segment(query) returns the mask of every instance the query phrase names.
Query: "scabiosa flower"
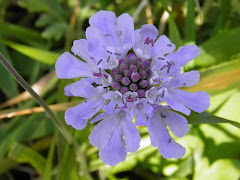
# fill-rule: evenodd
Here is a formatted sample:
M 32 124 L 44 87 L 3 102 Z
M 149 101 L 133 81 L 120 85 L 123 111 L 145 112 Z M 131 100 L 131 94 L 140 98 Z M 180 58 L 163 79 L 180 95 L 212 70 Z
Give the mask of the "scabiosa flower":
M 151 140 L 152 145 L 157 147 L 164 158 L 181 158 L 185 153 L 185 148 L 175 142 L 168 132 L 167 125 L 176 137 L 182 137 L 189 132 L 189 128 L 186 118 L 172 110 L 178 111 L 190 116 L 191 110 L 201 113 L 209 107 L 209 95 L 205 92 L 201 91 L 192 93 L 177 89 L 183 87 L 189 87 L 198 83 L 200 76 L 198 71 L 194 71 L 182 73 L 180 68 L 199 55 L 199 47 L 192 45 L 182 46 L 175 51 L 176 47 L 164 34 L 158 38 L 158 30 L 152 25 L 143 25 L 141 28 L 134 31 L 133 19 L 127 14 L 123 14 L 117 18 L 113 12 L 107 11 L 99 11 L 90 18 L 89 22 L 90 26 L 86 30 L 86 39 L 75 40 L 73 43 L 72 51 L 76 57 L 67 52 L 63 53 L 58 59 L 55 66 L 58 78 L 69 79 L 80 77 L 83 79 L 65 87 L 65 95 L 82 97 L 85 101 L 74 107 L 68 109 L 65 113 L 65 119 L 67 124 L 79 130 L 85 128 L 88 120 L 95 116 L 100 109 L 106 111 L 94 117 L 91 123 L 99 122 L 89 136 L 90 143 L 99 149 L 99 156 L 103 162 L 110 165 L 114 165 L 125 160 L 127 153 L 136 151 L 139 147 L 140 137 L 136 126 L 147 126 Z M 163 102 L 167 103 L 168 105 L 163 106 Z M 132 121 L 135 115 L 135 122 Z M 80 57 L 84 62 L 77 58 Z

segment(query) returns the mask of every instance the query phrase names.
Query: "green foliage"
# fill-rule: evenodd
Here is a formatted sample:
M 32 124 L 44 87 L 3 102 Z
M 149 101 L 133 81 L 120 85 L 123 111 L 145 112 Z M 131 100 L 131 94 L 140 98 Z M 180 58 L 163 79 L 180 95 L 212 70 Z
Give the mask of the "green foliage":
M 135 28 L 139 28 L 149 20 L 153 21 L 154 25 L 161 28 L 161 32 L 167 35 L 178 47 L 185 44 L 197 44 L 201 50 L 200 56 L 186 66 L 184 70 L 198 69 L 202 77 L 198 85 L 183 89 L 192 92 L 202 90 L 207 91 L 211 96 L 210 107 L 208 111 L 200 114 L 192 112 L 190 116 L 186 116 L 191 128 L 190 132 L 183 138 L 173 138 L 187 149 L 186 155 L 181 159 L 163 159 L 156 148 L 152 146 L 146 127 L 138 127 L 142 138 L 142 146 L 137 152 L 128 154 L 125 161 L 113 167 L 103 164 L 98 157 L 98 150 L 89 144 L 88 136 L 94 125 L 88 125 L 86 129 L 81 131 L 76 131 L 69 127 L 69 131 L 77 141 L 83 153 L 83 158 L 87 158 L 87 169 L 95 179 L 146 179 L 150 180 L 163 179 L 225 180 L 227 179 L 236 180 L 240 179 L 240 135 L 239 131 L 240 125 L 240 42 L 240 0 L 210 0 L 206 1 L 192 0 L 177 1 L 173 0 L 153 0 L 140 7 L 141 2 L 137 0 L 128 1 L 118 0 L 114 1 L 94 0 L 24 0 L 12 1 L 0 0 L 0 51 L 13 65 L 29 84 L 35 84 L 41 77 L 54 70 L 54 64 L 61 52 L 70 51 L 73 39 L 85 38 L 85 30 L 89 25 L 87 21 L 91 15 L 102 9 L 114 11 L 118 16 L 123 13 L 128 13 L 132 16 L 141 7 L 135 19 Z M 80 163 L 82 158 L 75 155 L 73 148 L 56 129 L 53 123 L 45 113 L 31 112 L 31 108 L 38 106 L 31 100 L 25 100 L 4 109 L 0 109 L 0 115 L 8 112 L 12 115 L 20 110 L 30 111 L 30 115 L 18 115 L 14 118 L 0 119 L 0 179 L 18 179 L 22 178 L 47 180 L 56 179 L 69 179 L 73 180 L 86 179 Z M 20 94 L 23 90 L 0 64 L 0 105 Z M 63 87 L 71 83 L 68 79 L 59 81 L 55 77 L 50 80 L 42 95 L 48 104 L 63 103 L 69 102 L 69 98 L 63 95 Z M 56 112 L 64 125 L 64 112 Z M 152 17 L 147 17 L 146 13 L 149 9 L 152 13 Z M 162 18 L 167 11 L 169 16 Z

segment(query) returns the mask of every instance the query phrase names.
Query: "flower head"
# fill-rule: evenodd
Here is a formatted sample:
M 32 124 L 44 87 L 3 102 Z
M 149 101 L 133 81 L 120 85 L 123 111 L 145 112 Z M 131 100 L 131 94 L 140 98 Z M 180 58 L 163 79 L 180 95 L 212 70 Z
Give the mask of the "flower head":
M 89 21 L 90 25 L 86 31 L 87 40 L 83 39 L 73 41 L 72 52 L 83 60 L 83 62 L 76 57 L 67 52 L 63 53 L 58 59 L 55 66 L 57 77 L 69 79 L 82 76 L 81 80 L 65 87 L 65 95 L 70 96 L 78 96 L 83 98 L 84 102 L 74 107 L 68 109 L 65 113 L 65 119 L 67 124 L 77 129 L 81 129 L 85 128 L 87 121 L 103 108 L 104 112 L 94 118 L 91 123 L 101 120 L 95 127 L 89 137 L 90 143 L 99 149 L 99 156 L 103 162 L 110 165 L 114 165 L 125 160 L 127 152 L 134 152 L 139 148 L 140 136 L 136 126 L 147 126 L 153 146 L 157 146 L 159 151 L 164 158 L 181 158 L 185 153 L 185 149 L 171 138 L 166 127 L 167 125 L 173 133 L 178 137 L 183 137 L 189 130 L 186 119 L 181 115 L 171 110 L 179 111 L 189 116 L 192 110 L 199 112 L 204 112 L 209 106 L 209 95 L 203 91 L 192 93 L 178 89 L 178 88 L 192 86 L 198 83 L 200 77 L 197 71 L 182 73 L 180 68 L 199 55 L 199 47 L 192 45 L 182 46 L 175 52 L 176 47 L 164 34 L 158 38 L 158 30 L 152 25 L 147 24 L 134 31 L 133 19 L 127 14 L 123 14 L 117 18 L 113 12 L 107 11 L 99 11 L 91 17 Z M 161 102 L 166 102 L 169 106 L 162 106 Z M 132 121 L 135 115 L 135 125 Z

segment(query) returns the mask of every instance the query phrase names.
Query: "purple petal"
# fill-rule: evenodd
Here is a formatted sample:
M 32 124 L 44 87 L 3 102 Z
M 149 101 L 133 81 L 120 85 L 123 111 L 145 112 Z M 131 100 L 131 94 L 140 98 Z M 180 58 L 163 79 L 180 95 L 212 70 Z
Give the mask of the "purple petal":
M 184 106 L 182 102 L 177 100 L 176 101 L 176 97 L 170 93 L 167 93 L 167 91 L 165 91 L 165 95 L 163 99 L 165 101 L 171 106 L 171 108 L 177 111 L 179 111 L 187 115 L 190 115 L 191 114 L 191 110 L 190 110 Z
M 111 42 L 114 47 L 118 47 L 120 44 L 119 38 L 117 33 L 115 24 L 117 20 L 115 13 L 114 13 L 110 11 L 105 11 L 101 10 L 103 11 L 98 11 L 97 13 L 90 17 L 89 22 L 90 25 L 98 28 L 104 35 L 104 36 L 108 37 L 111 41 Z
M 176 135 L 178 137 L 182 137 L 188 133 L 189 132 L 189 128 L 187 119 L 183 116 L 170 110 L 166 110 L 163 108 L 162 107 L 160 111 L 163 118 L 162 117 L 163 122 L 168 126 L 175 136 Z
M 102 60 L 106 60 L 108 57 L 106 51 L 101 45 L 101 42 L 97 39 L 91 39 L 93 40 L 89 40 L 87 44 L 87 49 L 89 53 L 89 55 L 90 53 L 93 58 L 94 56 L 94 58 L 98 63 L 102 58 Z
M 161 36 L 160 36 L 154 44 L 154 45 L 151 49 L 149 53 L 151 57 L 158 56 L 156 57 L 160 56 L 164 56 L 165 54 L 172 53 L 176 48 L 176 46 L 169 40 L 167 36 L 163 35 Z
M 71 91 L 72 86 L 76 83 L 78 83 L 79 82 L 75 82 L 75 83 L 73 83 L 69 85 L 64 87 L 64 95 L 67 96 L 74 96 Z
M 166 87 L 171 88 L 186 87 L 190 87 L 197 84 L 199 82 L 200 76 L 199 72 L 197 71 L 192 71 L 184 73 L 178 75 L 178 76 L 172 78 L 171 81 L 166 84 Z
M 76 129 L 80 130 L 85 128 L 89 117 L 90 118 L 93 116 L 100 110 L 98 109 L 93 109 L 104 104 L 101 103 L 103 102 L 95 101 L 89 101 L 86 103 L 84 102 L 76 106 L 70 108 L 66 110 L 65 115 L 65 120 L 68 125 L 70 125 Z M 87 119 L 86 117 L 87 115 L 88 117 Z
M 147 126 L 147 117 L 145 113 L 146 112 L 141 111 L 138 111 L 135 115 L 135 125 L 138 126 Z
M 115 128 L 109 141 L 107 145 L 103 148 L 99 150 L 99 156 L 101 160 L 102 160 L 104 164 L 109 164 L 107 165 L 113 166 L 125 160 L 127 154 L 125 150 L 125 145 L 123 139 L 123 135 L 122 128 L 120 127 L 116 128 Z
M 93 75 L 94 69 L 86 63 L 82 61 L 81 61 L 69 53 L 67 52 L 65 52 L 58 58 L 55 65 L 56 73 L 57 77 L 61 79 L 70 79 L 78 77 L 88 77 Z
M 98 121 L 103 119 L 108 116 L 112 116 L 113 119 L 114 114 L 112 115 L 108 113 L 102 113 L 98 115 L 89 122 L 92 124 Z
M 93 130 L 89 136 L 89 138 L 91 145 L 97 147 L 99 149 L 104 148 L 107 144 L 108 143 L 112 133 L 115 127 L 115 123 L 114 119 L 108 117 L 103 120 L 96 125 Z
M 176 65 L 183 66 L 184 66 L 190 61 L 194 59 L 200 55 L 200 51 L 198 47 L 199 46 L 193 45 L 185 45 L 187 46 L 183 46 L 178 49 L 175 53 L 172 53 L 166 56 L 166 57 L 169 61 L 173 61 Z
M 106 48 L 111 45 L 111 41 L 108 40 L 104 35 L 98 28 L 93 26 L 89 26 L 86 30 L 86 37 L 88 40 L 92 40 L 97 39 L 101 42 L 101 45 L 105 48 Z
M 145 43 L 145 41 L 148 37 L 151 41 L 152 38 L 153 42 L 154 42 L 158 35 L 158 31 L 156 27 L 154 25 L 146 24 L 147 25 L 143 25 L 141 28 L 141 30 L 142 42 Z
M 132 39 L 132 37 L 134 30 L 134 23 L 132 17 L 130 16 L 126 13 L 125 13 L 121 15 L 117 18 L 117 27 L 120 33 L 120 34 L 122 41 L 123 44 L 131 43 Z
M 116 105 L 117 103 L 111 100 L 110 101 L 106 103 L 103 109 L 104 111 L 109 113 L 114 112 L 114 111 L 116 107 Z
M 134 31 L 132 39 L 133 47 L 133 48 L 136 54 L 137 49 L 141 48 L 141 33 L 140 35 L 141 30 L 139 29 L 138 29 Z
M 138 150 L 140 146 L 139 143 L 140 145 L 141 138 L 137 129 L 135 125 L 133 124 L 132 119 L 125 121 L 125 125 L 123 127 L 124 138 L 126 146 L 126 152 L 134 152 Z
M 170 90 L 169 91 L 169 95 L 170 93 L 172 97 L 183 104 L 187 107 L 199 113 L 203 112 L 209 108 L 210 104 L 210 98 L 209 94 L 203 91 L 193 92 L 189 92 L 177 89 L 172 89 Z M 170 103 L 169 105 L 171 106 Z
M 185 148 L 175 142 L 170 136 L 166 127 L 161 120 L 161 116 L 157 113 L 153 113 L 155 114 L 150 118 L 149 119 L 148 125 L 148 129 L 150 136 L 152 145 L 154 146 L 158 146 L 158 149 L 162 156 L 165 158 L 171 159 L 172 158 L 180 158 L 184 156 L 185 152 Z
M 98 96 L 98 92 L 96 88 L 91 85 L 91 84 L 84 79 L 81 79 L 81 80 L 74 84 L 72 87 L 71 91 L 74 96 L 77 96 L 85 98 L 92 98 Z

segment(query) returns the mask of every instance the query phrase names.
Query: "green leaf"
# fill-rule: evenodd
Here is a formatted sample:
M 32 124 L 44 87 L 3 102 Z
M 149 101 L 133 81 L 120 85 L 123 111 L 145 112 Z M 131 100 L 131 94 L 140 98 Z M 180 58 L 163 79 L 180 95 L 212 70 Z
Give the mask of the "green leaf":
M 46 39 L 51 39 L 60 40 L 60 39 L 64 34 L 68 27 L 67 23 L 63 22 L 56 22 L 52 24 L 46 28 L 42 34 L 42 36 Z
M 21 163 L 28 163 L 30 164 L 41 174 L 44 170 L 46 163 L 47 162 L 45 158 L 37 152 L 32 149 L 28 147 L 18 143 L 14 143 L 9 152 L 8 157 L 9 157 Z
M 240 128 L 240 123 L 234 121 L 228 120 L 220 117 L 214 116 L 216 115 L 209 114 L 205 112 L 201 113 L 196 113 L 192 111 L 190 116 L 185 116 L 187 119 L 189 124 L 209 124 L 224 123 L 228 123 L 232 125 L 238 127 L 236 128 Z
M 52 52 L 50 52 L 45 50 L 39 49 L 32 47 L 19 44 L 10 41 L 2 40 L 0 38 L 0 43 L 2 43 L 21 53 L 33 59 L 46 64 L 53 65 L 57 59 L 60 55 L 60 54 Z
M 188 0 L 187 13 L 186 23 L 185 32 L 185 42 L 195 42 L 196 37 L 195 30 L 196 29 L 195 26 L 195 5 L 194 0 Z
M 56 142 L 56 135 L 55 135 L 52 140 L 50 148 L 48 154 L 46 165 L 44 170 L 42 179 L 40 180 L 51 180 L 51 173 L 53 161 L 55 148 Z
M 61 165 L 58 172 L 57 177 L 58 180 L 63 180 L 70 179 L 77 180 L 79 179 L 78 170 L 78 165 L 76 161 L 76 159 L 73 155 L 74 153 L 69 144 L 68 143 L 65 147 L 65 150 L 63 160 L 61 161 Z
M 231 30 L 225 30 L 220 32 L 215 36 L 210 39 L 204 43 L 200 45 L 200 56 L 194 60 L 195 65 L 201 67 L 207 67 L 211 65 L 215 64 L 235 58 L 240 56 L 239 49 L 240 49 L 240 45 L 239 41 L 240 37 L 240 29 L 239 27 Z
M 0 22 L 0 35 L 2 35 L 8 39 L 16 39 L 20 41 L 29 45 L 31 45 L 37 47 L 44 47 L 44 41 L 41 37 L 40 33 L 31 29 L 17 25 L 4 22 Z
M 32 140 L 41 137 L 51 134 L 54 130 L 54 126 L 52 122 L 48 119 L 45 119 L 41 116 L 43 115 L 35 114 L 26 119 L 22 121 L 18 121 L 18 123 L 16 123 L 14 127 L 13 127 L 8 131 L 4 131 L 4 133 L 1 133 L 0 140 L 0 159 L 4 156 L 9 148 L 14 142 L 19 141 L 23 142 L 21 141 Z
M 170 16 L 169 19 L 169 37 L 172 42 L 173 43 L 178 47 L 182 46 L 181 45 L 181 39 L 179 31 L 177 26 L 173 18 Z

